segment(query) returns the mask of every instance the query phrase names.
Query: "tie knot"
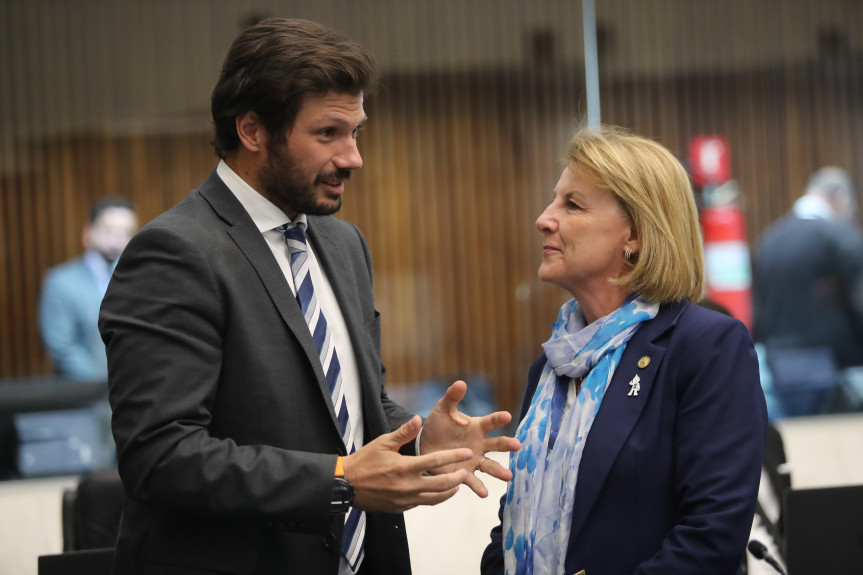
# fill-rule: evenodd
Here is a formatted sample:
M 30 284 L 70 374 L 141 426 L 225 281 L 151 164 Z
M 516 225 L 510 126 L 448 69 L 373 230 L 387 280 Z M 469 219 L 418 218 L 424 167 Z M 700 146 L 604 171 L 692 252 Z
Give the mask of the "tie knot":
M 305 252 L 307 249 L 305 229 L 305 224 L 301 222 L 297 224 L 289 223 L 282 227 L 285 239 L 291 254 L 301 252 Z

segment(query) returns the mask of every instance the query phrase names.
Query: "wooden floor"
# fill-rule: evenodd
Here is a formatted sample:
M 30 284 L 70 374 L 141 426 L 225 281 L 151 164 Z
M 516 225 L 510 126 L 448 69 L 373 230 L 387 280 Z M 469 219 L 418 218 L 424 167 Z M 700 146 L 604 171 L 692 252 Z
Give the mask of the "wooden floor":
M 492 492 L 487 499 L 480 499 L 464 486 L 455 497 L 436 507 L 415 509 L 405 514 L 410 543 L 414 575 L 438 575 L 442 573 L 465 575 L 478 573 L 479 560 L 488 538 L 488 532 L 497 521 L 498 501 L 506 486 L 490 478 L 486 483 Z M 55 478 L 0 482 L 0 575 L 36 575 L 38 555 L 60 552 L 62 548 L 60 515 L 62 490 L 76 485 L 76 477 Z M 785 445 L 794 487 L 806 487 L 863 484 L 863 458 L 860 453 L 863 442 L 863 414 L 787 419 L 778 423 Z M 495 459 L 505 461 L 499 453 Z

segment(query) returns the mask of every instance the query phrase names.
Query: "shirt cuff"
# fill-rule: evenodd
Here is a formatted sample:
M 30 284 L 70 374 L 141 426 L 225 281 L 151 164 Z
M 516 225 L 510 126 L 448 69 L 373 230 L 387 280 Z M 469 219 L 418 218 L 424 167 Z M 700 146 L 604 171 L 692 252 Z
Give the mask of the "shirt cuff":
M 417 456 L 421 455 L 420 450 L 420 443 L 424 425 L 422 426 L 415 440 L 415 452 Z

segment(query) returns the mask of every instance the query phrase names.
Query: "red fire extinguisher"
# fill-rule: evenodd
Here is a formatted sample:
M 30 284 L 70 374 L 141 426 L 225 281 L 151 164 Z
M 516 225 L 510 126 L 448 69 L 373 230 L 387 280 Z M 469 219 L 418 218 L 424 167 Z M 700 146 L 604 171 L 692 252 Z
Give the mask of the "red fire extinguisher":
M 706 135 L 695 137 L 690 143 L 690 169 L 694 182 L 703 189 L 700 215 L 704 247 L 706 274 L 706 296 L 727 309 L 735 317 L 751 328 L 752 323 L 751 280 L 751 263 L 744 214 L 739 204 L 740 193 L 731 177 L 727 140 L 721 135 Z

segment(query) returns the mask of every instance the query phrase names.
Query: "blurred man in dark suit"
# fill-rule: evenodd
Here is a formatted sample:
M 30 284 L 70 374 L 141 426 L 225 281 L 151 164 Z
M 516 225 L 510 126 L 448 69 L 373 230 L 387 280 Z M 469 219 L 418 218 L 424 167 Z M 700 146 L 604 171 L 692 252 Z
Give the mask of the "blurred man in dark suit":
M 764 345 L 773 383 L 768 393 L 772 409 L 771 417 L 820 413 L 828 409 L 837 381 L 838 370 L 863 365 L 863 240 L 856 225 L 856 201 L 853 184 L 846 171 L 836 167 L 825 167 L 814 173 L 807 184 L 804 195 L 796 201 L 791 212 L 770 226 L 764 233 L 757 246 L 754 271 L 754 338 Z

